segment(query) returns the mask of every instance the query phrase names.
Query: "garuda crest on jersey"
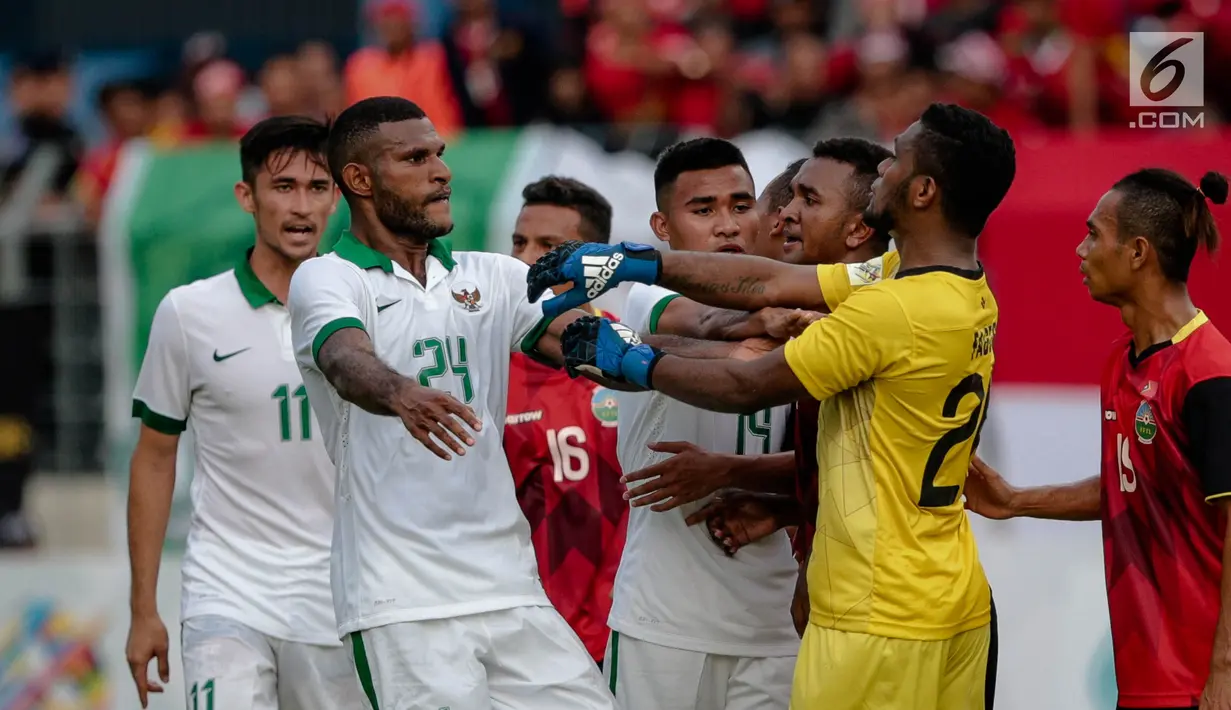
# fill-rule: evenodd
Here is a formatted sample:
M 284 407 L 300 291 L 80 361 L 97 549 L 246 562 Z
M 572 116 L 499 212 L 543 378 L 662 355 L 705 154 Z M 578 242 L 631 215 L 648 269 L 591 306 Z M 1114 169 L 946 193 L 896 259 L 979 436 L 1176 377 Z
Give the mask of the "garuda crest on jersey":
M 481 294 L 477 286 L 468 282 L 460 282 L 455 284 L 451 292 L 454 299 L 457 304 L 466 311 L 471 313 L 478 312 L 482 308 Z

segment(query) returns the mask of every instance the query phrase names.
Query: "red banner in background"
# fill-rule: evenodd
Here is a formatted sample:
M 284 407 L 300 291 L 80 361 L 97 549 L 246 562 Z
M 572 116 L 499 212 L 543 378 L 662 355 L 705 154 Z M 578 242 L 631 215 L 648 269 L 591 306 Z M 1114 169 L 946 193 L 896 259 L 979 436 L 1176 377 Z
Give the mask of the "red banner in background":
M 1208 141 L 1142 139 L 1135 135 L 1093 139 L 1061 138 L 1038 144 L 1018 143 L 1017 177 L 1003 205 L 992 217 L 980 243 L 981 256 L 1001 310 L 997 332 L 995 377 L 998 382 L 1096 384 L 1112 341 L 1125 331 L 1117 310 L 1092 301 L 1082 283 L 1076 249 L 1086 232 L 1085 222 L 1100 197 L 1120 178 L 1142 167 L 1164 167 L 1176 170 L 1195 183 L 1209 169 L 1231 174 L 1231 137 Z M 1198 254 L 1189 284 L 1194 300 L 1224 332 L 1231 334 L 1231 265 Z M 1231 206 L 1211 206 L 1225 238 L 1231 237 Z

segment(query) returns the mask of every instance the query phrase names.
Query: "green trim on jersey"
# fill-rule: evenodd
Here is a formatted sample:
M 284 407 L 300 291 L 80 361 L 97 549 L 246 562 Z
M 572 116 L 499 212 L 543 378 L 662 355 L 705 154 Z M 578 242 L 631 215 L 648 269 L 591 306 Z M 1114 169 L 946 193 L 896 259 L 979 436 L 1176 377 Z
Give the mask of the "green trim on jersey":
M 680 297 L 680 294 L 671 294 L 660 299 L 652 308 L 649 316 L 648 325 L 648 331 L 652 334 L 657 334 L 659 321 L 669 304 L 674 300 Z
M 349 230 L 345 230 L 332 250 L 336 255 L 364 269 L 378 268 L 387 273 L 393 273 L 393 263 L 390 258 L 358 240 Z M 456 266 L 456 261 L 452 255 L 451 243 L 447 239 L 437 238 L 430 241 L 428 247 L 428 254 L 435 257 L 447 270 L 452 271 Z
M 187 424 L 186 420 L 179 420 L 156 413 L 145 403 L 138 399 L 134 399 L 132 406 L 132 416 L 139 419 L 148 427 L 163 434 L 172 435 L 178 435 L 185 431 Z
M 319 351 L 328 338 L 338 331 L 349 328 L 357 328 L 366 332 L 366 329 L 363 324 L 359 319 L 352 317 L 344 317 L 333 320 L 327 323 L 319 330 L 312 343 L 312 353 L 313 361 L 319 369 L 320 365 L 318 358 Z
M 611 631 L 611 648 L 609 656 L 604 662 L 609 665 L 609 689 L 613 696 L 616 694 L 617 683 L 620 633 L 616 631 Z
M 361 686 L 372 707 L 372 710 L 379 710 L 379 706 L 370 667 L 368 661 L 365 646 L 360 632 L 352 632 L 350 635 L 352 644 L 354 663 Z
M 243 258 L 234 266 L 234 271 L 240 290 L 253 309 L 272 303 L 282 304 L 258 278 L 249 262 L 254 248 L 250 248 L 245 251 Z
M 525 354 L 535 361 L 549 366 L 554 368 L 558 367 L 556 363 L 552 362 L 539 353 L 537 349 L 538 342 L 546 332 L 555 318 L 543 317 L 528 332 L 519 345 L 519 349 Z

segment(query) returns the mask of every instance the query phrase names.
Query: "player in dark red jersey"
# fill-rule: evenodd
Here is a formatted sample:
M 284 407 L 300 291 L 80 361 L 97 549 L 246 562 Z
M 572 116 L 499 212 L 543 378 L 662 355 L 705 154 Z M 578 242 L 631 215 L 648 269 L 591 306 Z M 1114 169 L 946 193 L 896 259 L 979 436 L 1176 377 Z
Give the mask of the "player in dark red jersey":
M 583 378 L 571 379 L 565 370 L 547 367 L 518 352 L 512 356 L 504 446 L 515 481 L 518 499 L 530 524 L 542 579 L 548 597 L 601 665 L 609 633 L 607 621 L 611 606 L 611 592 L 624 541 L 628 515 L 616 452 L 617 408 L 612 393 Z M 608 201 L 587 185 L 570 178 L 546 177 L 523 189 L 524 204 L 515 226 L 512 255 L 530 265 L 554 246 L 569 240 L 609 242 L 612 214 Z
M 1129 332 L 1116 343 L 1104 369 L 1101 385 L 1103 418 L 1101 475 L 1069 485 L 1016 489 L 976 457 L 964 489 L 968 508 L 990 518 L 1028 517 L 1067 520 L 1102 520 L 1106 574 L 1120 708 L 1231 710 L 1231 564 L 1227 564 L 1228 508 L 1231 504 L 1231 345 L 1190 299 L 1186 286 L 1191 262 L 1200 247 L 1213 253 L 1220 237 L 1206 200 L 1222 205 L 1229 191 L 1225 177 L 1207 172 L 1199 189 L 1169 169 L 1144 169 L 1123 178 L 1103 197 L 1087 221 L 1088 233 L 1077 249 L 1085 282 L 1093 299 L 1119 308 Z

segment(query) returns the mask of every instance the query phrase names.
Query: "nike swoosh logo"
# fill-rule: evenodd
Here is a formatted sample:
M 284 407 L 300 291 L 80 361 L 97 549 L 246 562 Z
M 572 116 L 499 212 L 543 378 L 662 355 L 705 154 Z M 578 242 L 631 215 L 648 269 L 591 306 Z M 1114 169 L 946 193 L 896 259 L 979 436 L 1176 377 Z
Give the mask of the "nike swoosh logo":
M 401 302 L 402 299 L 399 299 L 383 305 L 378 305 L 377 308 L 378 313 L 388 308 Z
M 214 351 L 213 358 L 215 362 L 221 362 L 247 351 L 252 348 L 248 347 L 225 355 L 219 355 L 217 350 Z

